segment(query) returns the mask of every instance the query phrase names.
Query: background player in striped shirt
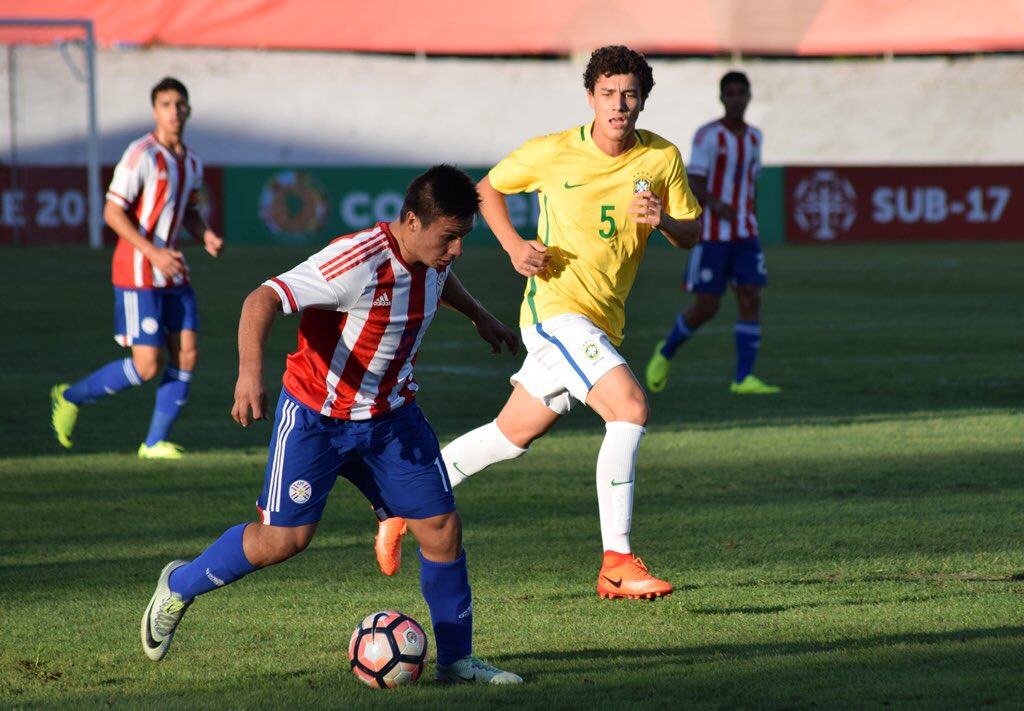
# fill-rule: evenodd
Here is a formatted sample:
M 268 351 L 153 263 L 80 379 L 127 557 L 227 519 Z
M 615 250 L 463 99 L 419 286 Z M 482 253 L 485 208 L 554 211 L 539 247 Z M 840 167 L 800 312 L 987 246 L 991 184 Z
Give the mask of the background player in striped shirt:
M 764 254 L 759 243 L 755 210 L 755 182 L 761 168 L 762 132 L 746 123 L 743 117 L 751 97 L 749 80 L 744 73 L 732 71 L 725 74 L 720 81 L 720 97 L 725 109 L 724 117 L 704 125 L 695 134 L 688 171 L 691 186 L 706 211 L 700 244 L 693 249 L 684 281 L 685 288 L 697 295 L 691 307 L 678 315 L 666 339 L 658 343 L 646 369 L 646 385 L 653 392 L 661 392 L 666 386 L 672 358 L 680 346 L 717 313 L 727 283 L 732 285 L 737 299 L 738 319 L 735 325 L 736 367 L 731 392 L 739 394 L 775 394 L 781 389 L 765 383 L 752 373 L 761 338 L 760 316 L 761 290 L 768 282 Z
M 192 562 L 173 561 L 165 567 L 143 619 L 141 633 L 145 653 L 156 662 L 164 657 L 183 613 L 195 597 L 301 552 L 312 540 L 330 492 L 339 475 L 350 479 L 370 498 L 404 519 L 420 544 L 421 586 L 431 613 L 437 648 L 437 679 L 447 682 L 521 683 L 522 679 L 472 656 L 472 602 L 458 514 L 436 437 L 417 405 L 413 366 L 421 341 L 440 303 L 466 315 L 496 354 L 503 344 L 517 351 L 516 335 L 485 310 L 463 287 L 449 267 L 461 253 L 463 237 L 471 229 L 480 198 L 470 177 L 452 166 L 434 167 L 411 182 L 398 220 L 339 238 L 295 268 L 265 282 L 246 298 L 239 324 L 239 372 L 232 415 L 243 427 L 267 414 L 262 370 L 264 346 L 277 312 L 301 313 L 297 350 L 288 356 L 262 492 L 257 504 L 261 522 L 235 525 Z
M 110 362 L 73 385 L 59 384 L 51 389 L 52 425 L 60 445 L 70 448 L 80 405 L 152 379 L 160 372 L 167 350 L 167 365 L 159 385 L 149 431 L 137 454 L 142 459 L 179 459 L 183 448 L 166 440 L 187 398 L 190 380 L 197 360 L 199 323 L 197 305 L 184 256 L 178 249 L 177 238 L 181 226 L 200 239 L 209 255 L 217 257 L 223 249 L 223 239 L 209 228 L 199 209 L 199 192 L 203 179 L 203 164 L 182 141 L 191 110 L 186 87 L 179 81 L 168 76 L 150 90 L 156 129 L 128 146 L 117 166 L 106 196 L 105 221 L 118 236 L 111 272 L 115 295 L 115 342 L 132 349 L 130 357 Z
M 632 517 L 635 459 L 648 417 L 646 395 L 616 348 L 623 341 L 626 300 L 652 231 L 657 228 L 675 247 L 690 248 L 698 240 L 700 207 L 690 190 L 678 148 L 654 133 L 636 129 L 636 122 L 654 83 L 652 70 L 643 56 L 621 45 L 597 49 L 590 58 L 583 80 L 594 120 L 563 132 L 533 139 L 503 159 L 480 184 L 481 211 L 518 271 L 528 278 L 519 322 L 528 354 L 521 369 L 512 376 L 513 392 L 496 420 L 456 439 L 442 451 L 454 486 L 493 463 L 518 457 L 574 406 L 583 401 L 604 419 L 607 428 L 597 461 L 596 479 L 604 556 L 596 587 L 600 597 L 651 598 L 671 594 L 673 585 L 650 575 L 641 560 L 633 555 L 630 539 Z M 537 240 L 524 240 L 511 223 L 503 195 L 537 191 L 541 205 Z M 395 521 L 384 521 L 377 537 L 398 541 Z

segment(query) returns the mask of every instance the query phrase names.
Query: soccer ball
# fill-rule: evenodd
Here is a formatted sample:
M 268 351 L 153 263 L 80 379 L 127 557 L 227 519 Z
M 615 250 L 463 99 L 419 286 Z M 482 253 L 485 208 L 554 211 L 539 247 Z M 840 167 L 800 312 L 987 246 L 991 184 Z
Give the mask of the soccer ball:
M 390 610 L 372 613 L 362 620 L 352 634 L 349 646 L 349 657 L 352 670 L 356 677 L 371 687 L 390 688 L 415 682 L 423 672 L 429 647 L 428 639 L 420 624 L 411 617 L 398 611 Z

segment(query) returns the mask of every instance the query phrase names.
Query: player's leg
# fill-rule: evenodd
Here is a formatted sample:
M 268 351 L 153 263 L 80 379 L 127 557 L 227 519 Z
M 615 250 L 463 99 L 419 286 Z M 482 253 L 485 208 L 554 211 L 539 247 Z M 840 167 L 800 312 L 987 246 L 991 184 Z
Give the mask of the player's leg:
M 450 484 L 435 435 L 417 406 L 411 405 L 365 424 L 372 431 L 360 453 L 379 486 L 387 508 L 407 520 L 409 529 L 419 542 L 420 577 L 422 593 L 430 611 L 436 645 L 437 679 L 448 682 L 520 683 L 522 678 L 492 666 L 472 655 L 473 609 L 465 552 L 462 545 L 462 530 Z
M 192 376 L 198 357 L 198 338 L 199 324 L 197 303 L 191 287 L 183 287 L 179 289 L 168 290 L 163 299 L 163 324 L 167 334 L 168 363 L 157 389 L 153 413 L 146 439 L 139 447 L 138 454 L 141 459 L 180 459 L 183 453 L 182 447 L 169 441 L 170 431 L 187 401 Z
M 677 315 L 669 332 L 664 340 L 658 342 L 645 370 L 645 378 L 648 391 L 661 392 L 666 387 L 672 358 L 683 344 L 696 334 L 699 328 L 716 315 L 725 289 L 725 275 L 726 257 L 725 244 L 705 242 L 693 248 L 683 283 L 685 289 L 695 294 L 695 299 L 689 309 Z
M 730 246 L 732 253 L 730 277 L 734 283 L 734 292 L 737 298 L 738 316 L 734 332 L 736 356 L 735 378 L 730 387 L 731 392 L 738 394 L 774 394 L 780 391 L 779 387 L 766 384 L 752 373 L 761 342 L 760 308 L 761 304 L 761 291 L 768 281 L 763 252 L 757 240 L 739 240 Z
M 517 458 L 525 454 L 531 443 L 547 432 L 561 416 L 529 393 L 521 383 L 515 381 L 513 392 L 495 420 L 471 431 L 459 437 L 444 448 L 442 454 L 453 486 L 458 486 L 471 476 L 496 463 Z
M 148 290 L 130 290 L 115 288 L 114 320 L 115 324 L 115 339 L 120 345 L 132 347 L 132 356 L 111 361 L 72 385 L 64 383 L 51 387 L 51 423 L 59 443 L 67 449 L 73 446 L 73 433 L 77 420 L 80 406 L 102 397 L 115 394 L 129 387 L 138 386 L 154 377 L 159 370 L 163 338 L 159 326 L 159 296 Z
M 643 562 L 633 554 L 630 538 L 636 473 L 635 462 L 649 413 L 644 391 L 628 367 L 623 363 L 604 374 L 589 391 L 586 402 L 606 423 L 606 433 L 598 456 L 596 478 L 604 555 L 597 585 L 599 595 L 604 598 L 653 598 L 671 594 L 674 586 L 649 574 Z
M 260 568 L 281 562 L 304 550 L 312 539 L 335 481 L 343 454 L 331 440 L 337 435 L 337 428 L 326 425 L 319 414 L 282 392 L 276 411 L 274 431 L 271 440 L 263 490 L 257 503 L 262 523 L 242 523 L 230 528 L 193 561 L 176 560 L 168 564 L 161 573 L 156 590 L 142 618 L 142 640 L 144 651 L 151 660 L 159 661 L 166 655 L 179 621 L 196 597 L 229 584 Z
M 555 408 L 569 409 L 569 396 L 559 387 L 561 394 L 547 399 L 548 404 L 528 392 L 521 380 L 528 380 L 536 392 L 552 387 L 550 383 L 544 384 L 539 380 L 551 380 L 546 371 L 528 356 L 523 366 L 512 378 L 514 385 L 513 392 L 496 419 L 461 436 L 446 446 L 441 452 L 452 486 L 458 486 L 471 476 L 494 464 L 520 457 L 527 452 L 530 444 L 549 430 L 561 415 Z M 382 517 L 378 514 L 379 522 L 375 545 L 378 562 L 383 573 L 390 575 L 397 571 L 400 559 L 401 541 L 406 529 L 406 522 L 399 517 Z

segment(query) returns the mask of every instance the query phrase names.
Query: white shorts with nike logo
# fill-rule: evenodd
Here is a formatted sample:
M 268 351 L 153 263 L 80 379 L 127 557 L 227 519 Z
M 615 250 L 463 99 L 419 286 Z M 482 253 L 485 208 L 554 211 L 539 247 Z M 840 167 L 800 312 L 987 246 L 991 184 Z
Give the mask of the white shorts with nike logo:
M 626 362 L 612 344 L 605 333 L 584 316 L 576 314 L 563 314 L 521 329 L 522 341 L 528 352 L 522 366 L 510 379 L 513 384 L 518 382 L 533 396 L 542 401 L 546 407 L 561 415 L 567 413 L 578 402 L 585 402 L 590 389 L 605 373 Z

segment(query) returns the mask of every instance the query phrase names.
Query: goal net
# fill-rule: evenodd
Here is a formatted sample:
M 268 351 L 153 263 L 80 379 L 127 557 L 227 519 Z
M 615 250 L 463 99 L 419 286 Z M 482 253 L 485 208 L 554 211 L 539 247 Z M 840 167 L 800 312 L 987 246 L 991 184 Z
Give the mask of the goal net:
M 94 247 L 102 246 L 101 183 L 96 113 L 95 47 L 92 24 L 90 20 L 12 19 L 0 17 L 0 244 L 29 245 L 87 243 Z

